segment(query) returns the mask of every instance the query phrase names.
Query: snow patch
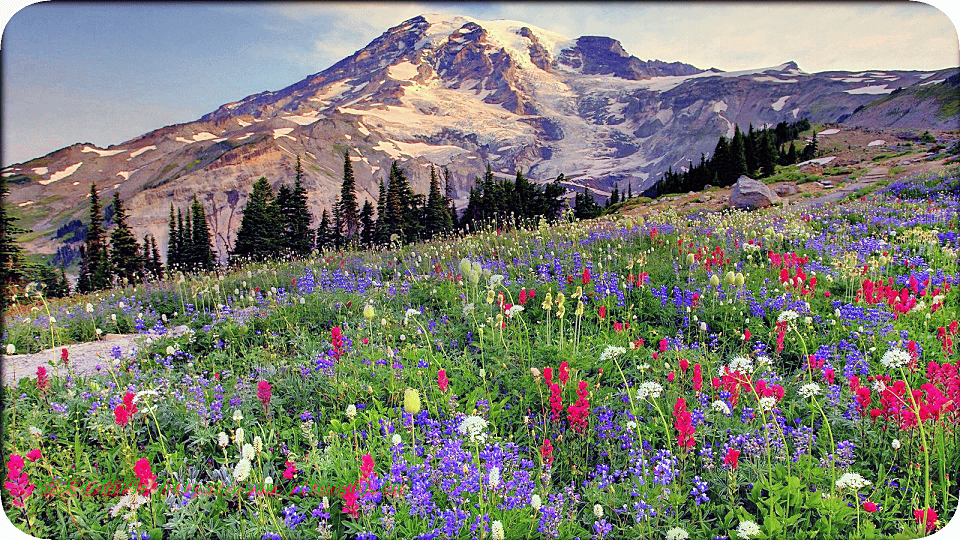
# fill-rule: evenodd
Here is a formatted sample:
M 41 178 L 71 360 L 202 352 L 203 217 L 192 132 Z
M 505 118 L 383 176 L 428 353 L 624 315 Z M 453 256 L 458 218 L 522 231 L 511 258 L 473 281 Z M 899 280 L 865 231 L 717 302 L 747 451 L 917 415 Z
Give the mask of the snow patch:
M 55 182 L 68 177 L 76 172 L 81 166 L 84 162 L 78 162 L 78 163 L 71 165 L 60 171 L 53 173 L 48 180 L 44 180 L 38 181 L 42 185 L 47 185 L 51 183 Z
M 294 128 L 277 128 L 273 130 L 273 135 L 275 140 L 281 137 L 286 137 L 292 140 L 297 140 L 293 137 L 288 135 L 293 131 Z
M 945 81 L 945 79 L 936 79 L 934 80 L 927 81 L 919 84 L 921 86 L 940 83 L 941 83 Z
M 920 74 L 919 77 L 921 79 L 926 79 L 934 75 L 937 72 L 929 72 L 931 73 Z
M 453 157 L 460 154 L 466 153 L 466 150 L 452 145 L 431 145 L 420 142 L 406 142 L 390 140 L 382 140 L 372 149 L 381 151 L 390 155 L 392 159 L 398 159 L 402 156 L 414 157 L 423 157 L 434 163 L 447 163 Z
M 719 113 L 724 111 L 727 110 L 728 106 L 725 102 L 726 101 L 722 101 L 715 103 L 713 106 L 713 110 L 715 113 Z
M 250 122 L 246 122 L 243 120 L 239 118 L 237 118 L 237 123 L 238 123 L 240 127 L 246 127 L 252 125 Z
M 47 174 L 49 168 L 45 167 L 37 167 L 32 169 L 33 172 L 38 175 L 43 175 Z M 14 173 L 10 173 L 11 175 Z
M 81 152 L 86 153 L 97 153 L 101 157 L 106 157 L 118 154 L 126 151 L 126 149 L 112 150 L 103 150 L 88 146 L 85 146 Z
M 818 135 L 828 135 L 835 134 L 840 132 L 840 129 L 832 128 L 833 129 L 829 129 L 819 132 Z
M 133 158 L 138 156 L 146 152 L 147 151 L 152 150 L 158 148 L 154 145 L 150 145 L 141 148 L 130 153 L 130 157 Z
M 17 204 L 18 207 L 23 207 L 28 205 L 33 204 L 34 201 L 30 200 Z
M 361 123 L 358 123 L 358 127 L 357 130 L 362 134 L 368 136 L 370 135 L 370 131 Z
M 302 126 L 306 125 L 310 125 L 316 122 L 320 119 L 317 112 L 313 111 L 304 115 L 294 115 L 283 117 L 286 120 L 288 120 Z
M 194 141 L 200 142 L 201 141 L 215 139 L 218 137 L 211 133 L 205 131 L 194 135 L 193 136 Z
M 807 164 L 815 164 L 824 165 L 836 159 L 836 156 L 827 156 L 829 157 L 816 158 L 796 164 L 801 166 Z
M 868 78 L 860 77 L 831 77 L 831 80 L 838 81 L 846 83 L 860 83 L 869 80 Z
M 867 145 L 868 147 L 879 146 L 886 144 L 886 141 L 881 139 L 880 139 L 869 142 Z
M 253 133 L 247 133 L 240 137 L 237 137 L 236 140 L 243 140 L 253 135 Z
M 786 102 L 791 96 L 782 96 L 776 101 L 772 103 L 771 107 L 776 111 L 781 111 L 783 108 Z
M 117 189 L 120 185 L 121 184 L 118 183 L 114 184 L 113 189 Z
M 393 79 L 398 81 L 405 80 L 410 80 L 418 75 L 418 67 L 411 62 L 407 61 L 404 61 L 398 64 L 388 67 L 388 76 Z
M 76 181 L 72 183 L 73 186 L 77 186 L 79 185 L 79 181 Z
M 352 139 L 351 135 L 347 134 L 344 134 L 344 136 L 347 140 L 351 140 Z
M 878 85 L 862 87 L 854 89 L 845 90 L 844 92 L 851 94 L 869 94 L 873 95 L 880 94 L 887 94 L 893 92 L 894 89 L 888 88 L 886 84 L 882 85 Z
M 128 179 L 131 173 L 131 171 L 119 171 L 116 176 L 119 176 L 126 180 Z
M 177 136 L 174 141 L 185 143 L 187 144 L 191 144 L 195 142 L 195 141 L 187 139 L 181 136 Z
M 798 108 L 794 108 L 796 109 L 791 110 L 791 114 L 792 113 L 794 118 L 796 119 L 797 118 L 800 111 L 800 109 Z

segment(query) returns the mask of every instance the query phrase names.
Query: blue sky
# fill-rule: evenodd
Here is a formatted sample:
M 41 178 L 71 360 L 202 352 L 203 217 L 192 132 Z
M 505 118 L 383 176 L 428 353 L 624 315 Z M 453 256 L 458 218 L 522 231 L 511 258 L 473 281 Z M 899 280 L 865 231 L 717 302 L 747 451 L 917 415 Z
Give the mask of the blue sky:
M 620 40 L 628 52 L 642 59 L 659 59 L 730 70 L 770 66 L 794 59 L 806 71 L 881 69 L 934 69 L 960 65 L 956 28 L 943 11 L 920 3 L 657 3 L 383 3 L 355 3 L 133 4 L 33 4 L 18 11 L 5 5 L 3 45 L 3 165 L 38 157 L 75 142 L 89 142 L 105 148 L 164 125 L 192 121 L 224 104 L 264 90 L 278 90 L 324 69 L 362 47 L 390 27 L 421 13 L 459 13 L 482 19 L 517 19 L 572 37 L 604 34 Z M 949 0 L 934 0 L 934 4 L 956 18 L 956 8 L 948 8 Z

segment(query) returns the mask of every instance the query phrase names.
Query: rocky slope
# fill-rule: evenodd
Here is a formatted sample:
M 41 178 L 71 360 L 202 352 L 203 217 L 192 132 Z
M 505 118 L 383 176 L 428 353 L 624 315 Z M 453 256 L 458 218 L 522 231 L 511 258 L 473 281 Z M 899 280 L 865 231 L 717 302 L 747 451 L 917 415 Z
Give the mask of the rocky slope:
M 480 21 L 465 17 L 428 15 L 413 18 L 391 29 L 354 54 L 327 69 L 281 90 L 263 92 L 223 106 L 194 122 L 165 127 L 107 149 L 83 142 L 2 170 L 12 186 L 8 203 L 34 233 L 25 237 L 29 251 L 52 254 L 64 241 L 52 232 L 72 219 L 84 219 L 89 182 L 96 182 L 106 201 L 115 189 L 128 203 L 137 235 L 154 234 L 164 252 L 169 205 L 185 208 L 195 193 L 204 202 L 221 258 L 233 243 L 246 197 L 254 180 L 264 175 L 275 185 L 292 181 L 295 156 L 302 156 L 311 208 L 316 219 L 338 194 L 344 149 L 354 162 L 360 198 L 373 200 L 392 160 L 401 160 L 416 190 L 426 193 L 430 163 L 449 167 L 462 206 L 470 186 L 489 162 L 498 175 L 512 175 L 521 168 L 534 180 L 549 181 L 562 172 L 575 189 L 587 185 L 603 197 L 616 184 L 639 193 L 669 167 L 678 168 L 712 150 L 719 135 L 732 135 L 735 126 L 771 124 L 806 117 L 815 122 L 836 122 L 854 118 L 868 125 L 876 120 L 862 113 L 873 102 L 901 88 L 939 88 L 957 69 L 932 72 L 885 71 L 805 73 L 795 63 L 738 72 L 706 70 L 678 62 L 644 61 L 628 54 L 615 39 L 590 36 L 572 39 L 517 21 Z M 928 105 L 910 121 L 917 125 L 936 121 L 941 106 Z M 917 102 L 936 98 L 899 91 Z

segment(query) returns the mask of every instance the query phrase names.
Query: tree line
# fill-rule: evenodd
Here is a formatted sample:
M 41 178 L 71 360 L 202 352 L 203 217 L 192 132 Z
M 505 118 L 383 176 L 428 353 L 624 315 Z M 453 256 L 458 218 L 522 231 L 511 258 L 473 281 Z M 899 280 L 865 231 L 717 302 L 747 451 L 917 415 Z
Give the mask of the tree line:
M 702 153 L 699 163 L 689 162 L 687 170 L 678 172 L 668 169 L 650 192 L 644 194 L 653 196 L 702 190 L 707 185 L 722 187 L 733 185 L 741 175 L 746 175 L 755 178 L 772 177 L 777 165 L 784 166 L 814 158 L 819 150 L 815 131 L 811 142 L 805 145 L 802 151 L 798 153 L 795 141 L 800 133 L 810 129 L 810 122 L 805 118 L 793 123 L 781 122 L 774 127 L 755 130 L 751 124 L 748 133 L 743 133 L 737 125 L 732 140 L 721 135 L 712 155 L 708 160 Z
M 496 180 L 489 165 L 483 179 L 477 178 L 462 216 L 458 217 L 451 174 L 448 169 L 431 166 L 429 191 L 425 194 L 415 193 L 411 187 L 406 171 L 393 161 L 386 180 L 380 182 L 376 206 L 369 200 L 359 205 L 356 189 L 356 181 L 349 152 L 344 151 L 341 189 L 330 210 L 323 210 L 317 229 L 309 229 L 312 218 L 306 204 L 306 193 L 301 184 L 302 168 L 298 156 L 294 188 L 281 185 L 275 197 L 266 177 L 258 179 L 246 204 L 235 244 L 230 253 L 231 264 L 246 261 L 309 256 L 313 249 L 320 251 L 347 248 L 364 249 L 384 245 L 422 241 L 457 232 L 476 230 L 483 226 L 522 227 L 533 225 L 542 217 L 550 221 L 558 219 L 564 205 L 562 198 L 566 190 L 560 185 L 563 175 L 547 186 L 534 185 L 519 171 L 514 180 Z

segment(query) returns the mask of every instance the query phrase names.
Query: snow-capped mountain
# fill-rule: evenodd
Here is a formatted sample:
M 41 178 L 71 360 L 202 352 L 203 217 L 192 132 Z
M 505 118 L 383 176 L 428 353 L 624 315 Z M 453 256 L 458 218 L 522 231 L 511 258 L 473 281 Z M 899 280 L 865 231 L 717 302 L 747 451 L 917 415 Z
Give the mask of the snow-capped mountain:
M 8 202 L 22 214 L 25 226 L 49 232 L 75 218 L 85 219 L 85 202 L 91 181 L 107 196 L 116 189 L 129 204 L 135 233 L 154 235 L 164 251 L 170 203 L 183 208 L 196 193 L 205 205 L 221 257 L 233 244 L 242 209 L 253 182 L 263 175 L 275 185 L 292 182 L 295 157 L 302 156 L 311 206 L 316 219 L 338 194 L 344 149 L 354 162 L 360 198 L 374 200 L 392 160 L 399 160 L 407 170 L 415 190 L 426 192 L 430 163 L 450 168 L 462 206 L 470 186 L 489 164 L 498 175 L 511 176 L 520 168 L 534 181 L 550 181 L 562 172 L 572 187 L 587 185 L 603 196 L 617 183 L 624 190 L 629 183 L 635 194 L 654 183 L 669 166 L 676 169 L 711 152 L 719 135 L 732 136 L 735 124 L 744 128 L 808 117 L 813 122 L 841 122 L 860 108 L 903 87 L 940 84 L 958 70 L 931 72 L 886 71 L 805 73 L 794 63 L 737 72 L 702 69 L 678 62 L 644 61 L 628 54 L 614 38 L 588 36 L 572 39 L 515 20 L 482 21 L 460 16 L 424 15 L 390 29 L 367 46 L 329 68 L 281 90 L 263 92 L 223 106 L 194 122 L 165 127 L 107 149 L 80 143 L 4 170 L 12 191 Z M 28 245 L 33 251 L 53 253 L 63 240 L 50 234 L 37 236 Z M 941 127 L 933 114 L 930 129 Z

